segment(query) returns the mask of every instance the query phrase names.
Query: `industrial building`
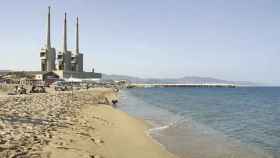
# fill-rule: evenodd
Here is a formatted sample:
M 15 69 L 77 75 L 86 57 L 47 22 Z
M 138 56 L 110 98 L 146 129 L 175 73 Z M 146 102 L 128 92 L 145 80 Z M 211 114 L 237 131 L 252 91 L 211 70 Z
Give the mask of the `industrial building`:
M 9 83 L 36 84 L 40 82 L 51 83 L 59 79 L 64 79 L 68 80 L 73 79 L 81 81 L 85 80 L 86 81 L 97 81 L 102 78 L 102 73 L 95 73 L 93 67 L 91 72 L 85 72 L 83 69 L 83 55 L 80 51 L 79 34 L 79 20 L 77 16 L 76 21 L 76 48 L 72 51 L 68 50 L 67 43 L 67 15 L 65 12 L 64 20 L 63 29 L 64 27 L 63 34 L 63 43 L 62 48 L 59 52 L 58 50 L 52 46 L 51 37 L 51 9 L 49 6 L 48 9 L 46 43 L 40 51 L 41 69 L 40 71 L 9 71 L 11 70 L 4 71 L 0 71 L 0 83 Z
M 100 78 L 101 78 L 101 73 L 89 72 L 84 72 L 83 67 L 83 55 L 80 51 L 79 40 L 79 20 L 77 16 L 76 21 L 76 48 L 72 51 L 68 50 L 67 43 L 67 16 L 66 12 L 64 16 L 63 31 L 63 42 L 62 49 L 56 53 L 57 51 L 56 49 L 52 47 L 51 42 L 51 10 L 50 6 L 48 9 L 47 32 L 47 36 L 46 45 L 42 48 L 40 52 L 41 66 L 41 71 L 44 72 L 53 72 L 59 76 L 61 78 L 71 78 L 69 77 L 85 79 L 84 78 L 88 79 L 93 78 L 93 79 Z

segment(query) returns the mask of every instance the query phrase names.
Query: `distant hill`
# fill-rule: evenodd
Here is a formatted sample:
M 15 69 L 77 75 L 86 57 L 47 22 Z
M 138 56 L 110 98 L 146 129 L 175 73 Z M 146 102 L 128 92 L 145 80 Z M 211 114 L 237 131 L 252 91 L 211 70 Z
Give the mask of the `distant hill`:
M 102 74 L 102 79 L 105 80 L 127 80 L 132 83 L 137 83 L 156 84 L 160 83 L 173 84 L 204 84 L 206 83 L 211 84 L 215 83 L 226 84 L 236 84 L 242 86 L 256 86 L 257 84 L 252 82 L 244 81 L 230 81 L 219 79 L 208 77 L 189 76 L 184 77 L 180 78 L 142 78 L 129 76 L 121 75 L 114 75 Z
M 10 70 L 0 70 L 0 72 L 8 72 L 12 70 Z
M 0 70 L 0 75 L 2 75 L 7 74 L 5 73 L 12 71 L 10 70 Z

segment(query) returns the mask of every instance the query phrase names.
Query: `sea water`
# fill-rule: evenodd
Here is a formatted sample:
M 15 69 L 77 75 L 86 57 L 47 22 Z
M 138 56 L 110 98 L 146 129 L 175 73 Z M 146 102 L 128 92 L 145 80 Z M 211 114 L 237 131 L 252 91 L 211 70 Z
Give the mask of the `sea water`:
M 199 158 L 268 158 L 280 158 L 280 88 L 250 87 L 242 87 L 238 88 L 155 88 L 131 89 L 123 90 L 120 94 L 120 101 L 119 108 L 133 116 L 141 118 L 154 125 L 148 132 L 151 136 L 161 144 L 169 151 L 177 155 L 182 158 L 186 157 Z

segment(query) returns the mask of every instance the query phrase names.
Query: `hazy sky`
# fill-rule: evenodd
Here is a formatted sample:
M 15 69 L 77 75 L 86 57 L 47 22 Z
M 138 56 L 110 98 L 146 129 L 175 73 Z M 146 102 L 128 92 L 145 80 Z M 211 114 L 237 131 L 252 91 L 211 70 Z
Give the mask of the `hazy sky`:
M 141 77 L 171 77 L 194 76 L 205 76 L 231 80 L 244 80 L 271 83 L 280 85 L 280 0 L 274 0 L 55 0 L 50 1 L 44 0 L 10 0 L 1 2 L 0 9 L 0 55 L 0 69 L 40 70 L 39 49 L 44 45 L 46 36 L 47 5 L 52 5 L 52 43 L 55 48 L 60 49 L 62 44 L 63 12 L 68 11 L 68 26 L 69 48 L 75 48 L 75 17 L 80 16 L 80 44 L 81 50 L 84 54 L 85 68 L 89 71 L 93 66 L 97 72 L 130 75 Z

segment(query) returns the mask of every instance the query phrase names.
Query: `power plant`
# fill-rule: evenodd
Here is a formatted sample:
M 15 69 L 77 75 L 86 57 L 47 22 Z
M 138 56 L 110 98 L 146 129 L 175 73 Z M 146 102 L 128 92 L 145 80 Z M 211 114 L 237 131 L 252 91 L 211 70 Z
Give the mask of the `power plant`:
M 46 43 L 40 51 L 40 60 L 41 62 L 40 67 L 40 71 L 8 71 L 0 72 L 0 76 L 8 75 L 12 75 L 19 76 L 21 79 L 20 84 L 29 84 L 40 83 L 43 81 L 46 83 L 51 83 L 60 79 L 64 79 L 68 80 L 71 79 L 77 81 L 81 81 L 85 80 L 90 81 L 97 81 L 101 79 L 102 75 L 101 73 L 95 73 L 93 67 L 91 72 L 85 72 L 83 68 L 83 55 L 80 51 L 80 47 L 79 38 L 80 38 L 79 31 L 79 17 L 76 18 L 76 31 L 75 48 L 71 52 L 67 46 L 68 39 L 67 32 L 67 14 L 64 15 L 62 47 L 60 51 L 53 47 L 51 37 L 52 39 L 51 33 L 52 29 L 51 28 L 51 8 L 48 6 L 47 26 Z
M 51 42 L 51 9 L 49 6 L 48 9 L 47 32 L 47 36 L 46 45 L 41 49 L 40 53 L 41 65 L 41 71 L 44 72 L 52 72 L 56 74 L 61 78 L 67 78 L 71 77 L 80 78 L 101 78 L 101 73 L 89 72 L 84 72 L 83 67 L 83 55 L 80 51 L 79 34 L 79 19 L 77 16 L 76 21 L 76 47 L 74 51 L 72 51 L 68 50 L 67 43 L 67 16 L 66 12 L 64 16 L 63 31 L 63 36 L 62 49 L 57 53 L 56 49 L 52 47 Z

